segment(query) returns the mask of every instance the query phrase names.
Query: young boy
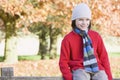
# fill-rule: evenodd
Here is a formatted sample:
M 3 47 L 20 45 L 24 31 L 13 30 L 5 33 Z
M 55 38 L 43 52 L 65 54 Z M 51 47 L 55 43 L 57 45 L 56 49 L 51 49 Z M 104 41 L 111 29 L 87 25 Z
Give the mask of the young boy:
M 72 16 L 72 26 L 73 30 L 68 34 L 66 35 L 62 41 L 61 46 L 61 50 L 59 63 L 60 69 L 62 73 L 64 80 L 112 80 L 112 76 L 110 68 L 110 65 L 107 52 L 104 45 L 103 41 L 100 35 L 96 32 L 92 30 L 90 30 L 91 26 L 91 11 L 87 4 L 83 3 L 80 4 L 79 4 L 73 9 Z

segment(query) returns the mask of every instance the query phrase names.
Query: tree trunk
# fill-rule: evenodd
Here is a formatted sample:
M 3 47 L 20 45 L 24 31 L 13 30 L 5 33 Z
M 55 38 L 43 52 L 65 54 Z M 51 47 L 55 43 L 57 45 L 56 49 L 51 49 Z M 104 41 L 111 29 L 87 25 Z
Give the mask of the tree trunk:
M 46 36 L 44 34 L 40 37 L 42 38 L 38 40 L 40 40 L 40 46 L 38 47 L 40 47 L 39 51 L 41 56 L 41 59 L 45 59 L 45 57 L 47 53 L 47 44 L 48 44 L 46 40 Z
M 57 45 L 56 47 L 57 38 L 57 34 L 56 36 L 53 30 L 52 32 L 52 27 L 50 27 L 50 35 L 49 33 L 50 37 L 50 43 L 49 54 L 49 58 L 52 59 L 56 58 L 57 54 L 56 56 L 57 50 Z
M 18 57 L 16 51 L 16 42 L 17 44 L 16 40 L 17 41 L 15 37 L 16 37 L 15 32 L 15 21 L 11 19 L 13 21 L 9 21 L 12 23 L 7 22 L 6 25 L 7 23 L 5 30 L 6 28 L 5 34 L 6 32 L 5 41 L 5 47 L 4 56 L 5 60 L 4 61 L 8 63 L 14 63 L 18 61 Z
M 16 39 L 15 37 L 10 37 L 12 38 L 6 38 L 5 41 L 5 49 L 4 58 L 5 58 L 4 62 L 9 63 L 14 63 L 18 61 L 18 57 L 16 49 L 16 42 L 17 44 Z

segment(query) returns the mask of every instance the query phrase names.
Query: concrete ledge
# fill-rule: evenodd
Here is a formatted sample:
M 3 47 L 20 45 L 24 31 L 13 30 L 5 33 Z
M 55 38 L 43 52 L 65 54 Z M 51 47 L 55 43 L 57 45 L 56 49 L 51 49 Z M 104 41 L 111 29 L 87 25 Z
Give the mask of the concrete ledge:
M 0 77 L 0 80 L 63 80 L 62 77 Z
M 0 80 L 63 80 L 62 77 L 0 77 Z M 120 79 L 112 79 L 115 80 L 120 80 Z
M 32 77 L 30 76 L 31 77 L 27 76 L 29 77 L 24 76 L 20 77 L 14 77 L 14 73 L 13 75 L 14 71 L 12 67 L 3 67 L 5 68 L 1 68 L 1 75 L 0 80 L 64 80 L 61 76 L 55 77 Z M 112 79 L 115 80 L 120 80 L 120 77 L 119 79 L 115 78 L 117 79 Z

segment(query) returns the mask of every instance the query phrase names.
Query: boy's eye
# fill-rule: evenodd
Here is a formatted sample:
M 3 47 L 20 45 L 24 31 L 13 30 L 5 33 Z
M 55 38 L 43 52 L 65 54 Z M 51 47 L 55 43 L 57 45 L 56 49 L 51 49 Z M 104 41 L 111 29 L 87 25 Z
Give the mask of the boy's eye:
M 79 19 L 79 21 L 82 21 L 84 19 Z
M 86 19 L 86 21 L 89 21 L 89 19 Z

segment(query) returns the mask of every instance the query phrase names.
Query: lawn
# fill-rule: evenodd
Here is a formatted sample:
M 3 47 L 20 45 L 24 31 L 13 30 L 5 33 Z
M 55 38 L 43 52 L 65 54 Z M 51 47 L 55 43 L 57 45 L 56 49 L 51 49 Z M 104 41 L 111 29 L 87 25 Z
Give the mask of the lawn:
M 111 52 L 113 53 L 109 53 L 110 58 L 111 57 L 113 57 L 118 58 L 116 57 L 120 58 L 120 52 Z

